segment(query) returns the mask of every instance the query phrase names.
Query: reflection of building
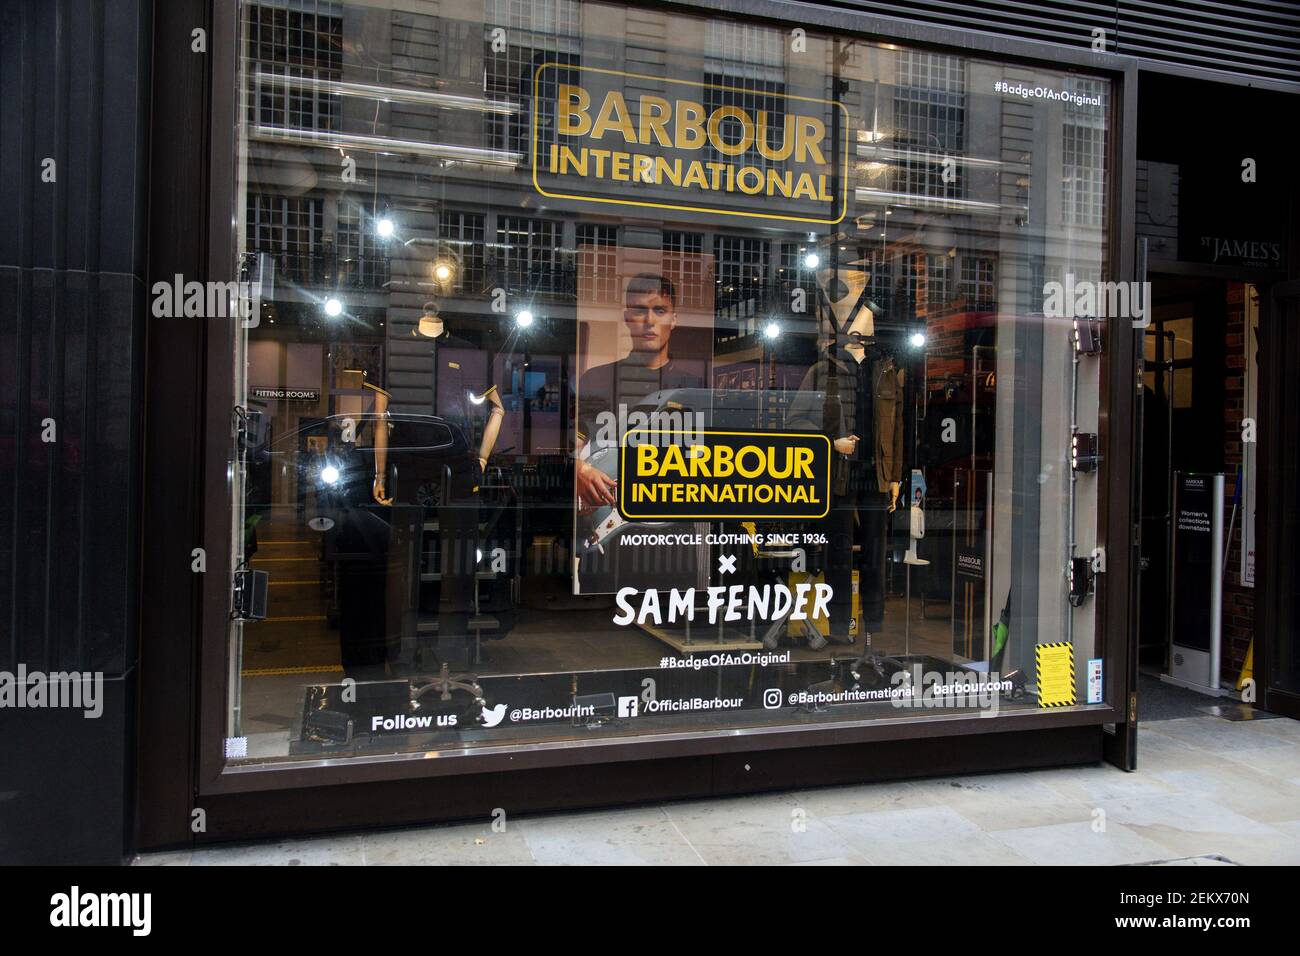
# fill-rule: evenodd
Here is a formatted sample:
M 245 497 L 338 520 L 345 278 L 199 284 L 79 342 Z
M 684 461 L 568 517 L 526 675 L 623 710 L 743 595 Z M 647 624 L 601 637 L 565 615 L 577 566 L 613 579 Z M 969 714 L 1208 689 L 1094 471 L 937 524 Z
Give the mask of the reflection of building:
M 282 166 L 284 156 L 264 144 L 249 159 L 248 249 L 282 257 L 281 271 L 315 286 L 382 288 L 387 278 L 382 260 L 399 256 L 364 227 L 389 210 L 404 213 L 403 231 L 454 244 L 465 258 L 455 288 L 477 294 L 498 286 L 513 294 L 572 295 L 572 257 L 595 223 L 578 228 L 546 216 L 495 216 L 490 207 L 518 208 L 528 190 L 509 171 L 528 162 L 529 144 L 522 125 L 530 107 L 532 72 L 542 62 L 582 62 L 575 3 L 485 4 L 482 42 L 466 22 L 408 13 L 309 14 L 254 4 L 247 7 L 250 111 L 255 139 L 265 144 L 315 139 L 326 146 L 297 154 L 320 168 L 260 179 L 260 161 Z M 994 305 L 999 249 L 948 257 L 953 233 L 978 234 L 981 217 L 1038 223 L 1100 225 L 1102 108 L 1068 107 L 1060 153 L 1037 159 L 1001 134 L 1022 120 L 1030 106 L 989 95 L 1002 71 L 941 54 L 850 50 L 841 99 L 857 111 L 848 240 L 872 259 L 877 301 L 900 297 L 912 311 L 922 280 L 931 306 L 961 298 L 972 310 L 987 311 Z M 746 228 L 663 234 L 663 249 L 714 254 L 719 309 L 741 321 L 777 306 L 806 236 L 759 238 L 765 229 Z M 731 104 L 780 116 L 780 94 L 802 89 L 782 59 L 781 31 L 752 26 L 718 27 L 707 30 L 697 69 L 702 84 L 735 83 L 738 92 L 709 89 L 707 106 Z M 413 189 L 410 166 L 444 155 L 435 189 Z M 913 235 L 926 226 L 927 213 L 943 212 L 946 235 Z M 357 164 L 359 179 L 352 188 L 336 166 L 340 153 Z M 418 89 L 421 75 L 443 78 L 438 94 Z M 1030 189 L 1031 180 L 1063 182 L 1058 203 L 1051 189 Z M 1044 249 L 1044 262 L 1069 261 L 1064 249 Z M 900 238 L 914 251 L 903 257 L 889 252 Z M 617 227 L 607 227 L 600 244 L 618 243 Z M 490 33 L 497 23 L 508 39 L 495 44 Z M 643 245 L 649 237 L 638 234 L 621 240 Z M 666 22 L 666 16 L 643 11 L 641 18 Z M 437 216 L 420 222 L 422 208 Z

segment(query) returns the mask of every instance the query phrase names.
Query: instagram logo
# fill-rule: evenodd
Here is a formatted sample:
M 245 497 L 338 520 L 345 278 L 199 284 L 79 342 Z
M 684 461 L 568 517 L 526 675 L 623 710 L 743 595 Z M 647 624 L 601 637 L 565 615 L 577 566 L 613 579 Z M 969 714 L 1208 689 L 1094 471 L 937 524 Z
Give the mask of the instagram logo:
M 763 693 L 763 705 L 765 709 L 779 709 L 782 705 L 782 691 L 778 688 L 768 688 Z

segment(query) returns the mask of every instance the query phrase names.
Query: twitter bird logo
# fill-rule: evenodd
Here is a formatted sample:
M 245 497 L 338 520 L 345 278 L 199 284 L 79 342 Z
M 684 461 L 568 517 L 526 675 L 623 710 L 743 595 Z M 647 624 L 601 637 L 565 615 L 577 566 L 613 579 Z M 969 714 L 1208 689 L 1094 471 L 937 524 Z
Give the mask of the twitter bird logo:
M 481 720 L 484 727 L 489 728 L 495 727 L 501 723 L 505 716 L 507 707 L 506 703 L 501 703 L 492 708 L 484 707 L 481 714 Z

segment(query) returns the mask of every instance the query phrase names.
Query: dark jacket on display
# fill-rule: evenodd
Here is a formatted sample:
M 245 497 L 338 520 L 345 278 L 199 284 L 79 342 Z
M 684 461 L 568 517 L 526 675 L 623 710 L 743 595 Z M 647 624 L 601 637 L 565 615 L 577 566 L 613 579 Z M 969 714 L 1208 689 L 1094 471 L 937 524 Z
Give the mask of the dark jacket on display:
M 855 434 L 860 440 L 852 456 L 834 455 L 837 460 L 846 459 L 875 471 L 874 491 L 887 492 L 891 483 L 902 481 L 903 451 L 904 372 L 896 366 L 893 356 L 874 346 L 869 346 L 861 363 L 846 349 L 837 347 L 827 350 L 805 375 L 787 415 L 787 428 L 819 431 L 832 440 Z

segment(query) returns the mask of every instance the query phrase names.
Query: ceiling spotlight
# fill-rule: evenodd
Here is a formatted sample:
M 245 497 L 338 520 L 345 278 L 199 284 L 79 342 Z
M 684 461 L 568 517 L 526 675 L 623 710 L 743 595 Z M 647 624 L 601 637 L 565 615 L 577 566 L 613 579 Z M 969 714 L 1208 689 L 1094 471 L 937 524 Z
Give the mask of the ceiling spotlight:
M 338 468 L 333 465 L 327 465 L 320 471 L 320 479 L 326 484 L 333 485 L 338 482 L 340 475 Z
M 522 310 L 515 315 L 515 321 L 518 327 L 523 328 L 529 328 L 534 322 L 534 316 L 529 310 Z
M 926 342 L 926 337 L 924 333 L 918 331 L 912 334 L 909 340 L 913 348 L 923 348 Z
M 394 234 L 395 228 L 394 224 L 391 219 L 386 217 L 379 220 L 376 225 L 376 232 L 382 238 L 389 238 Z
M 343 303 L 337 298 L 331 296 L 324 301 L 324 311 L 326 315 L 332 318 L 340 316 L 343 311 Z
M 809 253 L 804 259 L 804 266 L 810 270 L 818 268 L 820 264 L 820 257 L 814 253 Z
M 435 279 L 440 282 L 444 283 L 450 280 L 453 274 L 453 269 L 447 262 L 438 262 L 433 269 Z
M 772 321 L 765 326 L 763 332 L 764 336 L 769 340 L 775 340 L 781 335 L 781 329 L 779 323 Z

